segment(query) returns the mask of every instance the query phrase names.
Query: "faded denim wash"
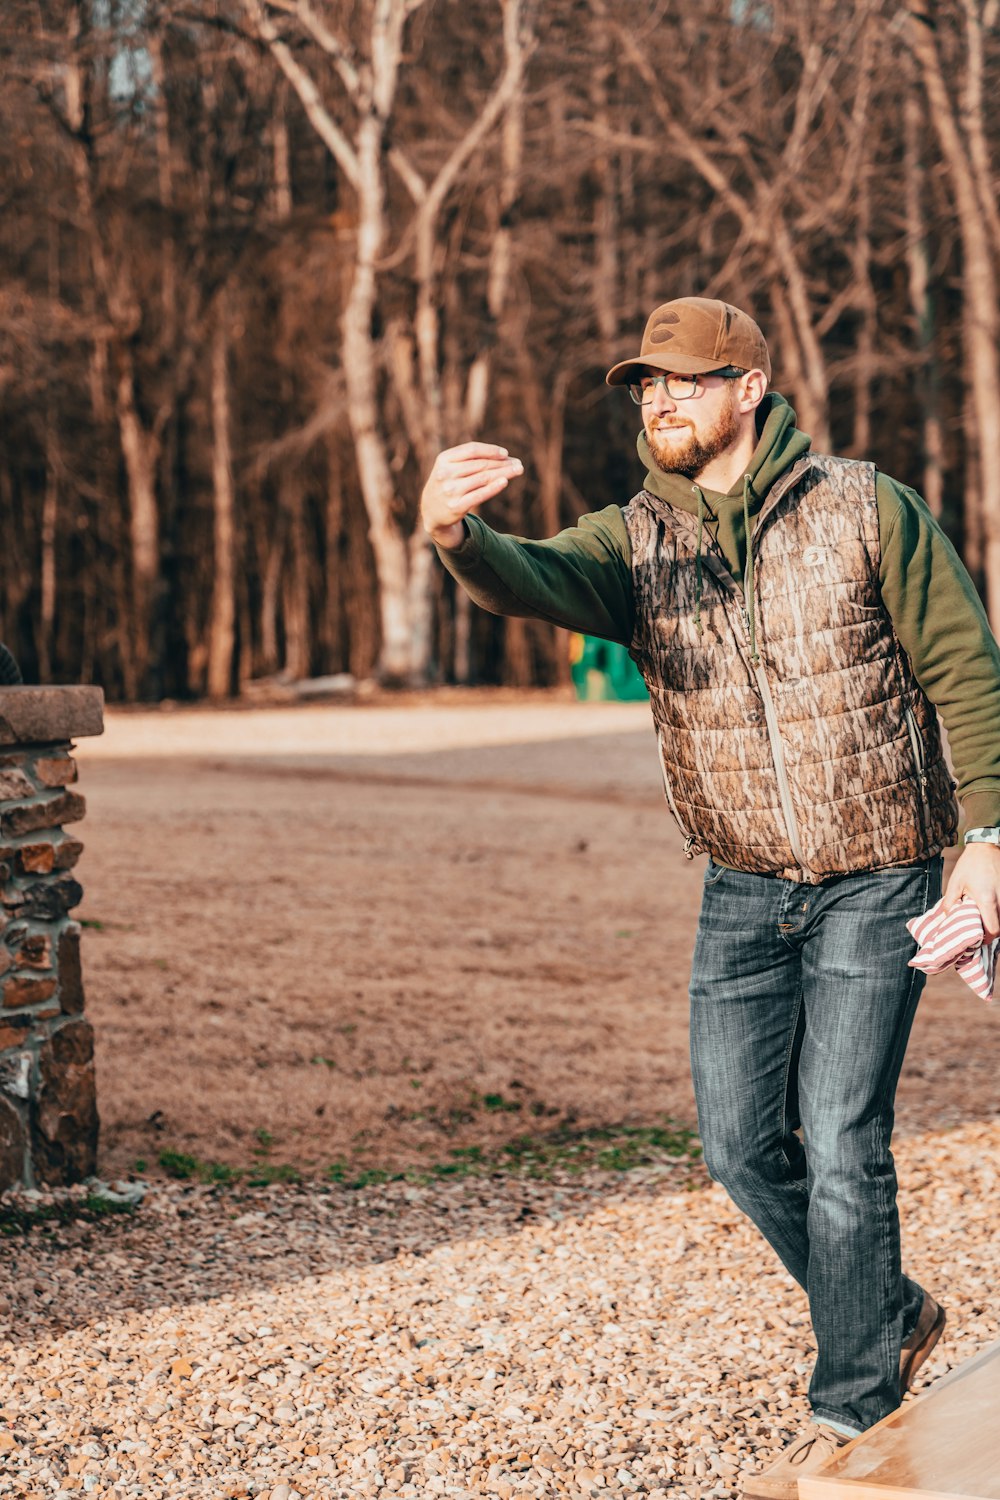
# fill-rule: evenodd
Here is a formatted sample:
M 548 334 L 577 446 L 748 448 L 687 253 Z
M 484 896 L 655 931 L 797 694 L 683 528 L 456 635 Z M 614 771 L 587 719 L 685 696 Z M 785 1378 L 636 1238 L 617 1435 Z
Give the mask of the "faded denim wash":
M 901 1272 L 895 1169 L 890 1147 L 896 1087 L 924 976 L 907 965 L 917 948 L 904 924 L 940 898 L 942 861 L 939 857 L 908 867 L 835 877 L 818 886 L 733 871 L 708 862 L 691 981 L 691 1053 L 700 1131 L 708 1170 L 759 1228 L 808 1297 L 818 1355 L 808 1393 L 814 1413 L 856 1433 L 865 1430 L 899 1405 L 899 1356 L 920 1312 L 923 1290 Z

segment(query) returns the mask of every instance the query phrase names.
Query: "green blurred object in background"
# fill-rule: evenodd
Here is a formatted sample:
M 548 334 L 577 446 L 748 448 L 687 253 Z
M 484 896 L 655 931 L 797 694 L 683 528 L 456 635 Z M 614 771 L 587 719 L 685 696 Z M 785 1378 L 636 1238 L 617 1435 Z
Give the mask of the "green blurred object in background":
M 570 636 L 570 653 L 571 675 L 577 698 L 582 701 L 634 701 L 647 699 L 648 695 L 642 676 L 625 648 L 619 644 L 575 633 Z

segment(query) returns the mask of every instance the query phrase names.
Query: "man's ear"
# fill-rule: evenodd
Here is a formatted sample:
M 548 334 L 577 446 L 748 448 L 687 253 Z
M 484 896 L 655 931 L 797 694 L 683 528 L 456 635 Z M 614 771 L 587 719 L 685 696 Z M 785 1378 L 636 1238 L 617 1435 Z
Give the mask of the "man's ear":
M 761 404 L 767 389 L 767 378 L 762 370 L 754 369 L 742 376 L 739 382 L 740 395 L 738 404 L 740 411 L 745 413 L 753 411 Z

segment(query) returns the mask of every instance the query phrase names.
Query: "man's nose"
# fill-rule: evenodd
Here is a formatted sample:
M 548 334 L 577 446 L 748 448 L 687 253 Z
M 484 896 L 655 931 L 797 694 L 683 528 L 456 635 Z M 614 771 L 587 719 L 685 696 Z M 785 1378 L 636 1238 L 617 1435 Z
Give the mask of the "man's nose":
M 650 408 L 656 415 L 675 409 L 676 404 L 667 391 L 665 382 L 659 380 L 653 387 Z

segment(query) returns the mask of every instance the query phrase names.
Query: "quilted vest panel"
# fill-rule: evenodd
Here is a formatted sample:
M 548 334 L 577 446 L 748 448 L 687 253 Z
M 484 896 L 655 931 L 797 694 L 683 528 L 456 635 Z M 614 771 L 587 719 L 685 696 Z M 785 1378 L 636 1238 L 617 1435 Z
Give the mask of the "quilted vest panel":
M 649 687 L 667 799 L 692 853 L 706 851 L 731 868 L 816 883 L 835 874 L 884 868 L 928 858 L 953 841 L 959 824 L 953 784 L 944 758 L 936 713 L 922 691 L 894 632 L 879 589 L 880 546 L 874 465 L 809 454 L 771 489 L 753 535 L 757 664 L 752 659 L 742 589 L 708 535 L 703 539 L 701 632 L 696 629 L 696 521 L 644 490 L 623 510 L 631 541 L 636 627 L 630 649 Z

